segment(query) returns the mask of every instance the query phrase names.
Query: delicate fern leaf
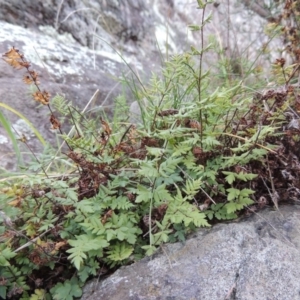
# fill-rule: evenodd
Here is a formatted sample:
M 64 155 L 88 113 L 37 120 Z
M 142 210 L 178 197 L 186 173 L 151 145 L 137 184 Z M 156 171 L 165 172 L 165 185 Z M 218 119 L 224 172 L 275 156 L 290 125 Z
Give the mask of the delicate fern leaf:
M 206 219 L 206 215 L 203 213 L 199 212 L 195 206 L 191 205 L 188 203 L 183 203 L 179 208 L 175 209 L 171 206 L 169 204 L 168 210 L 170 206 L 171 207 L 169 211 L 167 210 L 165 217 L 165 218 L 169 220 L 173 223 L 176 224 L 183 223 L 186 227 L 190 225 L 190 223 L 194 223 L 193 224 L 198 227 L 201 226 L 209 226 L 209 225 Z
M 152 245 L 146 245 L 141 247 L 141 248 L 145 250 L 146 250 L 145 256 L 146 254 L 146 256 L 150 256 L 153 255 L 156 251 L 157 249 L 158 248 Z
M 136 199 L 135 200 L 136 203 L 144 202 L 148 202 L 153 197 L 153 193 L 152 193 L 151 189 L 141 185 L 138 185 L 136 190 L 135 191 L 137 195 Z
M 210 207 L 210 209 L 204 212 L 211 221 L 213 218 L 214 217 L 218 219 L 219 220 L 228 220 L 237 218 L 237 216 L 232 210 L 229 205 L 229 213 L 226 207 L 223 203 L 220 203 L 216 204 L 212 204 Z M 233 210 L 235 211 L 235 205 Z
M 105 238 L 102 236 L 84 235 L 80 235 L 79 237 L 78 235 L 76 240 L 68 240 L 68 243 L 74 248 L 72 248 L 66 251 L 72 254 L 67 258 L 71 259 L 72 262 L 78 270 L 80 269 L 85 259 L 87 259 L 87 253 L 92 250 L 97 250 L 99 251 L 99 255 L 101 255 L 101 250 L 109 245 Z
M 188 145 L 190 144 L 185 145 L 182 143 L 177 146 L 174 146 L 174 151 L 173 149 L 172 157 L 176 157 L 181 156 L 187 153 L 191 150 L 192 146 Z
M 115 198 L 115 199 L 111 204 L 111 208 L 113 209 L 117 209 L 128 210 L 134 206 L 128 199 L 128 198 L 124 196 L 119 196 L 121 197 Z
M 113 261 L 121 261 L 127 259 L 133 252 L 134 248 L 130 245 L 125 242 L 118 242 L 114 244 L 109 247 L 112 249 L 107 251 L 108 255 L 108 258 Z
M 155 137 L 165 140 L 168 140 L 176 138 L 181 138 L 187 132 L 191 131 L 190 129 L 181 127 L 177 127 L 177 128 L 162 130 L 160 130 L 156 135 L 155 133 Z
M 228 183 L 231 184 L 237 179 L 245 181 L 249 181 L 255 179 L 258 175 L 256 174 L 240 172 L 241 173 L 238 173 L 230 172 L 226 171 L 221 172 L 225 175 L 228 175 L 225 178 Z
M 239 179 L 245 181 L 249 181 L 254 179 L 259 175 L 250 173 L 246 173 L 240 172 L 242 173 L 239 173 L 235 176 Z
M 55 110 L 59 112 L 61 115 L 66 116 L 70 114 L 70 105 L 66 100 L 64 96 L 57 94 L 57 95 L 53 97 L 51 101 L 51 105 L 55 108 Z
M 146 147 L 147 151 L 149 155 L 157 157 L 161 157 L 164 153 L 165 151 L 166 150 L 162 148 L 150 147 Z
M 167 177 L 160 177 L 156 180 L 157 186 L 161 185 L 163 184 L 168 186 L 169 185 L 173 185 L 175 183 L 182 182 L 183 180 L 182 176 L 180 176 L 179 172 L 175 173 L 174 173 Z
M 240 209 L 244 208 L 246 206 L 251 205 L 255 202 L 253 200 L 247 197 L 240 199 L 238 205 L 242 206 L 240 207 L 242 208 L 238 208 Z
M 116 231 L 112 229 L 107 229 L 106 232 L 106 237 L 108 242 L 113 239 L 115 239 L 117 235 L 116 236 Z
M 140 168 L 138 172 L 141 176 L 144 176 L 149 178 L 153 177 L 155 178 L 159 176 L 159 174 L 157 168 L 154 167 L 152 162 L 142 162 L 140 166 Z
M 250 195 L 256 192 L 254 192 L 254 191 L 250 189 L 245 188 L 241 190 L 240 193 L 240 199 L 246 197 L 246 198 Z
M 231 201 L 239 197 L 240 193 L 240 190 L 235 188 L 230 188 L 226 190 L 228 192 L 227 199 L 229 201 Z
M 202 184 L 202 180 L 201 179 L 193 180 L 188 179 L 186 182 L 185 188 L 183 190 L 186 194 L 186 198 L 188 199 L 192 199 L 198 192 Z
M 238 210 L 238 208 L 235 202 L 229 202 L 231 203 L 227 203 L 225 206 L 226 209 L 228 214 L 233 213 Z
M 127 242 L 133 245 L 135 244 L 137 239 L 137 235 L 138 235 L 142 233 L 142 230 L 137 227 L 134 227 L 131 225 L 127 227 L 123 227 L 126 233 L 125 238 Z
M 138 221 L 132 222 L 130 216 L 130 215 L 127 211 L 126 213 L 116 214 L 112 214 L 111 218 L 105 224 L 105 228 L 107 228 L 107 234 L 109 239 L 117 239 L 121 241 L 122 241 L 126 240 L 128 243 L 133 244 L 135 243 L 138 235 L 142 233 L 141 229 L 134 224 Z
M 229 192 L 227 196 L 228 201 L 231 201 L 224 206 L 227 210 L 228 214 L 233 213 L 238 210 L 242 210 L 245 206 L 253 204 L 254 202 L 253 200 L 249 198 L 249 195 L 253 194 L 254 192 L 253 190 L 244 188 L 246 189 L 239 190 L 234 188 L 230 188 L 230 189 L 225 190 Z
M 197 210 L 195 210 L 191 212 L 190 215 L 192 219 L 193 224 L 197 227 L 208 227 L 210 226 L 206 219 L 206 215 L 203 213 L 201 213 Z
M 209 148 L 207 149 L 210 149 L 215 146 L 221 145 L 221 144 L 215 137 L 211 136 L 208 136 L 202 140 L 203 145 L 205 145 Z
M 169 158 L 160 164 L 159 170 L 159 174 L 160 174 L 164 177 L 168 177 L 169 175 L 174 173 L 176 169 L 177 167 L 178 169 L 178 164 L 182 161 L 182 157 L 177 158 L 169 157 Z
M 195 158 L 193 154 L 191 153 L 193 152 L 188 152 L 185 156 L 183 160 L 182 159 L 182 163 L 186 166 L 187 169 L 193 169 L 198 167 L 195 162 Z
M 192 132 L 193 136 L 194 137 L 190 137 L 186 139 L 186 140 L 181 143 L 181 147 L 185 147 L 190 146 L 190 150 L 189 148 L 190 151 L 192 147 L 193 146 L 199 143 L 200 139 L 200 135 L 195 133 L 194 131 L 193 134 Z M 181 153 L 184 154 L 184 153 L 185 152 Z
M 249 198 L 243 198 L 242 200 L 235 202 L 230 202 L 224 205 L 226 209 L 228 214 L 234 213 L 235 212 L 244 208 L 245 206 L 250 205 L 254 203 L 254 201 Z
M 109 195 L 110 196 L 116 194 L 116 191 L 108 188 L 106 186 L 102 185 L 101 184 L 98 195 L 101 199 L 103 199 Z
M 79 137 L 75 139 L 74 138 L 70 138 L 66 135 L 63 135 L 63 137 L 70 146 L 77 151 L 78 151 L 78 154 L 76 153 L 78 156 L 83 154 L 80 153 L 79 155 L 79 151 L 84 152 L 85 152 L 88 154 L 94 150 L 95 141 L 94 137 L 90 137 L 86 136 Z
M 68 187 L 66 190 L 66 195 L 69 201 L 70 200 L 76 202 L 78 201 L 78 195 L 75 189 L 73 188 Z
M 264 140 L 268 135 L 273 133 L 278 128 L 269 126 L 261 126 L 257 131 L 249 140 L 250 143 L 254 143 L 260 140 Z
M 9 260 L 17 255 L 13 252 L 9 249 L 11 248 L 5 248 L 2 250 L 0 250 L 0 266 L 4 267 L 5 266 L 10 266 Z
M 88 230 L 93 234 L 99 235 L 103 235 L 105 232 L 105 228 L 100 219 L 99 215 L 91 215 L 93 216 L 88 216 L 90 217 L 86 219 L 85 222 L 81 223 L 80 225 L 84 227 Z
M 200 212 L 197 207 L 186 202 L 186 196 L 184 199 L 181 194 L 181 192 L 177 187 L 177 194 L 174 198 L 174 200 L 168 203 L 168 208 L 161 224 L 166 225 L 170 221 L 174 224 L 178 224 L 183 223 L 185 227 L 189 226 L 192 222 L 196 227 L 203 226 L 210 226 L 207 221 L 205 213 Z
M 225 177 L 225 179 L 229 184 L 231 184 L 235 181 L 236 177 L 235 178 L 236 173 L 224 171 L 222 172 L 224 175 L 228 175 Z
M 166 190 L 166 186 L 164 185 L 160 185 L 153 191 L 153 195 L 155 202 L 155 203 L 159 203 L 163 202 L 170 201 L 173 199 L 169 192 Z
M 75 205 L 76 209 L 80 211 L 85 214 L 87 214 L 95 212 L 95 209 L 92 201 L 90 200 L 89 200 L 83 199 L 85 200 L 81 200 L 81 201 L 76 203 Z
M 71 261 L 77 269 L 78 270 L 80 270 L 81 266 L 82 266 L 85 259 L 87 259 L 87 256 L 81 248 L 73 248 L 66 251 L 69 253 L 71 253 L 71 255 L 69 255 L 68 259 L 72 260 Z
M 154 241 L 155 241 L 154 244 L 157 245 L 161 245 L 162 243 L 166 243 L 168 241 L 169 237 L 169 234 L 173 231 L 171 230 L 164 230 L 162 231 L 161 231 L 153 235 Z
M 59 283 L 54 286 L 50 291 L 53 296 L 53 300 L 72 300 L 75 298 L 81 297 L 82 295 L 82 290 L 80 287 L 78 279 L 74 276 L 71 280 L 67 280 L 63 283 Z

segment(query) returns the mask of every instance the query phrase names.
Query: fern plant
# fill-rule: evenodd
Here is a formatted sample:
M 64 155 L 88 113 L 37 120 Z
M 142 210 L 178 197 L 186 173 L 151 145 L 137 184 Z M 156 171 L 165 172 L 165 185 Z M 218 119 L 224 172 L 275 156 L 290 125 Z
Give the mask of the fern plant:
M 292 128 L 287 117 L 300 108 L 296 98 L 291 95 L 291 88 L 284 91 L 268 91 L 252 98 L 242 79 L 238 82 L 227 81 L 219 88 L 213 89 L 211 83 L 215 75 L 202 67 L 202 57 L 211 46 L 199 48 L 193 47 L 190 52 L 173 56 L 164 66 L 161 76 L 154 75 L 149 83 L 138 90 L 135 84 L 132 88 L 141 111 L 141 123 L 130 124 L 127 117 L 117 115 L 127 107 L 125 95 L 121 96 L 116 100 L 117 108 L 111 122 L 103 113 L 98 119 L 90 118 L 60 95 L 51 98 L 48 92 L 40 90 L 37 75 L 30 67 L 23 54 L 14 48 L 4 55 L 5 60 L 13 67 L 26 70 L 25 82 L 35 85 L 33 96 L 35 100 L 49 109 L 51 125 L 62 141 L 57 150 L 49 146 L 29 165 L 25 174 L 4 177 L 0 182 L 0 217 L 2 221 L 0 228 L 1 243 L 0 248 L 0 298 L 41 299 L 72 299 L 81 296 L 81 288 L 85 282 L 105 269 L 114 269 L 118 266 L 136 261 L 144 256 L 153 254 L 162 243 L 186 240 L 186 235 L 198 227 L 210 226 L 213 221 L 234 219 L 242 214 L 264 206 L 267 198 L 275 203 L 277 192 L 274 183 L 278 166 L 288 162 L 281 152 L 283 140 L 292 149 L 296 148 L 298 128 Z M 297 186 L 297 181 L 293 180 L 297 174 L 294 168 L 285 170 L 288 175 L 287 184 Z M 205 9 L 209 2 L 197 1 L 203 12 L 203 25 L 210 20 L 205 18 Z M 191 29 L 203 35 L 203 26 L 193 25 Z M 289 132 L 282 132 L 286 126 L 290 126 Z

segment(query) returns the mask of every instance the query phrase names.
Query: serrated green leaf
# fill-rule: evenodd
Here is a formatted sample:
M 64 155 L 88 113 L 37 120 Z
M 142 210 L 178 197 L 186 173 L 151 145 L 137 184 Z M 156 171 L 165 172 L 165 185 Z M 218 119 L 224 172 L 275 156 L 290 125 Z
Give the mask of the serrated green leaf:
M 68 282 L 63 283 L 65 284 L 59 283 L 56 286 L 50 290 L 52 292 L 53 290 L 53 299 L 56 300 L 73 300 L 73 298 L 71 295 L 71 291 L 72 287 L 70 283 Z
M 142 162 L 138 171 L 138 172 L 141 176 L 150 177 L 158 177 L 159 175 L 159 173 L 156 167 L 155 168 L 151 162 Z
M 240 190 L 234 188 L 230 188 L 226 190 L 228 192 L 227 199 L 229 201 L 231 201 L 237 198 L 238 198 L 238 197 L 240 194 Z
M 81 249 L 71 248 L 73 249 L 69 249 L 67 252 L 71 253 L 71 255 L 69 255 L 68 259 L 71 259 L 72 264 L 73 263 L 77 270 L 81 270 L 80 269 L 85 259 L 87 259 L 87 255 Z
M 241 209 L 245 206 L 253 204 L 254 202 L 253 200 L 247 197 L 244 198 L 240 199 L 239 200 L 239 205 L 242 206 L 238 209 Z
M 255 193 L 253 190 L 244 188 L 244 189 L 241 190 L 239 196 L 242 197 L 247 197 L 252 194 Z
M 123 241 L 125 238 L 125 233 L 120 230 L 117 231 L 117 236 L 118 240 Z
M 76 189 L 68 188 L 67 187 L 66 194 L 66 195 L 69 199 L 73 201 L 77 201 L 78 199 L 78 195 L 76 191 L 74 190 Z
M 45 298 L 46 291 L 43 289 L 35 289 L 34 294 L 31 295 L 29 299 L 32 300 L 44 300 Z
M 233 213 L 238 210 L 238 208 L 236 204 L 237 203 L 231 202 L 226 204 L 225 203 L 225 207 L 226 209 L 228 214 Z
M 112 249 L 108 251 L 108 257 L 110 260 L 117 261 L 121 261 L 128 258 L 133 252 L 133 250 L 134 250 L 132 246 L 128 244 L 123 242 L 124 243 L 118 243 L 111 246 Z
M 159 157 L 163 155 L 165 151 L 166 150 L 162 148 L 150 147 L 146 147 L 148 154 L 156 157 Z
M 177 158 L 171 157 L 169 157 L 169 158 L 160 164 L 159 171 L 159 175 L 160 173 L 163 177 L 167 177 L 171 174 L 173 174 L 178 167 L 178 164 L 182 161 L 182 157 Z
M 145 256 L 146 254 L 146 256 L 150 256 L 152 255 L 156 252 L 157 248 L 155 246 L 151 245 L 147 245 L 140 247 L 145 250 L 146 250 Z
M 76 278 L 72 278 L 71 280 L 67 280 L 63 283 L 59 283 L 54 286 L 50 291 L 53 296 L 53 300 L 73 300 L 73 297 L 81 297 L 82 293 L 82 289 L 80 287 Z
M 68 240 L 69 243 L 73 248 L 67 250 L 68 253 L 71 253 L 68 258 L 71 259 L 72 262 L 79 271 L 83 263 L 87 258 L 87 254 L 89 251 L 96 250 L 98 251 L 99 255 L 101 255 L 101 250 L 109 245 L 108 243 L 103 236 L 98 236 L 80 235 L 82 236 L 77 236 L 77 240 Z
M 160 245 L 162 243 L 166 243 L 168 241 L 168 237 L 169 233 L 173 232 L 170 230 L 164 230 L 166 231 L 161 231 L 155 234 L 154 235 L 155 245 Z
M 79 201 L 81 202 L 76 203 L 76 208 L 80 210 L 85 213 L 93 213 L 95 210 L 93 203 L 91 200 L 84 199 L 84 200 Z
M 187 199 L 192 199 L 198 192 L 202 184 L 202 180 L 200 179 L 194 180 L 188 179 L 186 182 L 185 188 L 183 190 L 186 194 Z
M 136 203 L 144 202 L 148 202 L 153 197 L 153 193 L 152 193 L 151 189 L 141 185 L 138 185 L 136 191 L 138 195 L 135 200 Z
M 165 185 L 161 185 L 154 189 L 153 194 L 154 199 L 156 203 L 164 202 L 173 200 L 170 194 L 167 190 Z
M 231 172 L 227 172 L 223 171 L 222 173 L 225 175 L 227 175 L 225 178 L 226 181 L 230 184 L 232 184 L 235 180 L 235 174 Z
M 211 136 L 207 136 L 202 142 L 210 148 L 211 147 L 221 145 L 221 144 L 215 137 Z
M 8 248 L 3 249 L 0 253 L 1 255 L 7 259 L 10 259 L 16 256 L 16 253 L 11 250 L 11 249 L 7 247 Z
M 109 241 L 115 238 L 116 236 L 115 230 L 109 229 L 105 231 L 107 232 L 106 233 L 107 241 Z
M 192 148 L 191 145 L 187 144 L 184 144 L 182 143 L 177 146 L 174 146 L 174 149 L 172 153 L 172 157 L 176 157 L 181 156 L 184 154 L 188 153 L 191 149 Z

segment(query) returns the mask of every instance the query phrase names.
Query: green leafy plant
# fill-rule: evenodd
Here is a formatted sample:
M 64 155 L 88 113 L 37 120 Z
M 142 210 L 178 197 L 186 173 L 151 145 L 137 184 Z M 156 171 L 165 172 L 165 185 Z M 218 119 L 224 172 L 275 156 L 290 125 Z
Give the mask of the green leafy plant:
M 24 175 L 6 176 L 0 183 L 0 216 L 2 223 L 0 227 L 0 297 L 5 298 L 40 299 L 73 299 L 81 296 L 83 284 L 90 278 L 99 274 L 104 269 L 112 270 L 121 265 L 131 263 L 146 255 L 152 255 L 162 243 L 184 241 L 187 235 L 198 227 L 206 227 L 220 220 L 230 220 L 265 206 L 267 200 L 277 206 L 279 197 L 285 200 L 291 195 L 286 195 L 282 189 L 294 187 L 297 192 L 299 168 L 291 165 L 292 157 L 298 157 L 299 129 L 296 124 L 299 105 L 295 88 L 289 85 L 289 77 L 285 89 L 269 90 L 249 96 L 249 87 L 244 85 L 243 80 L 226 82 L 221 88 L 211 89 L 210 83 L 215 76 L 203 68 L 202 59 L 205 52 L 211 50 L 212 45 L 203 46 L 203 26 L 193 25 L 190 29 L 201 32 L 202 48 L 193 47 L 190 52 L 173 56 L 165 65 L 161 76 L 153 75 L 152 80 L 139 91 L 134 85 L 135 95 L 141 111 L 141 124 L 132 124 L 117 115 L 120 111 L 118 104 L 112 122 L 103 115 L 96 119 L 90 118 L 60 95 L 51 98 L 49 93 L 40 89 L 37 74 L 19 51 L 13 48 L 3 56 L 12 67 L 26 70 L 24 81 L 35 86 L 33 96 L 36 101 L 49 109 L 52 128 L 57 131 L 62 142 L 58 150 L 48 146 L 42 154 L 35 156 Z M 209 2 L 197 1 L 203 12 L 202 25 L 209 22 L 210 18 L 205 18 L 205 9 Z M 274 71 L 285 73 L 284 64 L 280 59 L 274 66 Z M 127 105 L 124 95 L 116 100 L 123 109 Z M 69 132 L 63 132 L 63 124 L 72 125 Z

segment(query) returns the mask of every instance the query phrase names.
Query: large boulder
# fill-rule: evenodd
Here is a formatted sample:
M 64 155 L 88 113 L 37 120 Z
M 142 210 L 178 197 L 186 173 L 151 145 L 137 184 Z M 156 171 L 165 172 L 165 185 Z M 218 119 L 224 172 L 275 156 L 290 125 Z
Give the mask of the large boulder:
M 299 232 L 300 224 L 300 206 L 282 206 L 279 211 L 268 209 L 240 221 L 216 225 L 209 229 L 201 229 L 187 240 L 185 244 L 179 243 L 163 245 L 158 253 L 150 258 L 145 258 L 140 261 L 129 266 L 123 267 L 104 280 L 95 279 L 86 285 L 82 300 L 138 300 L 145 299 L 149 300 L 218 299 L 237 300 L 278 299 L 300 299 L 300 236 Z

